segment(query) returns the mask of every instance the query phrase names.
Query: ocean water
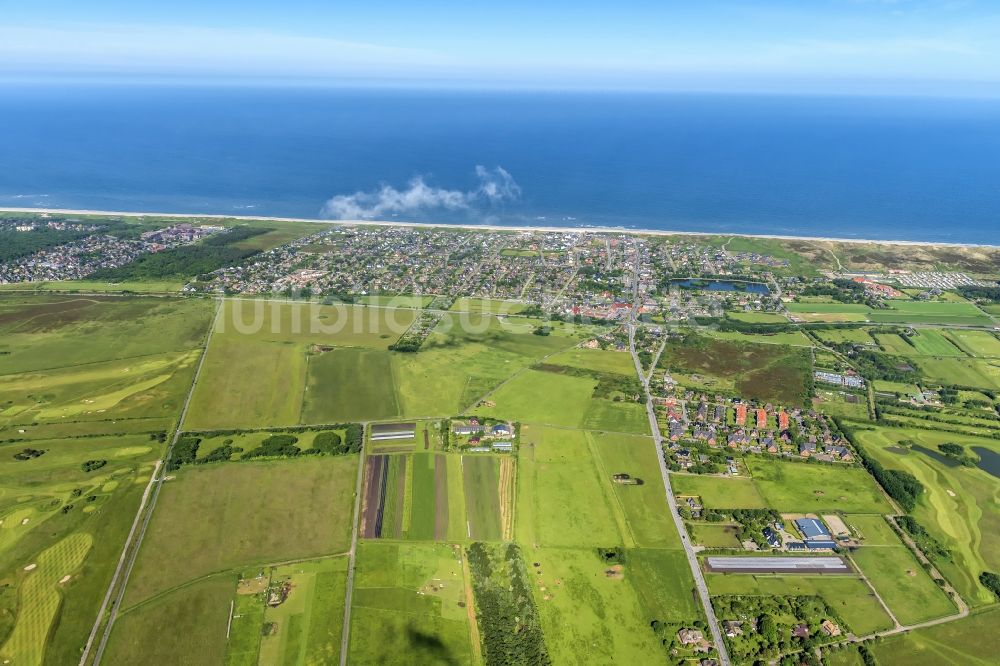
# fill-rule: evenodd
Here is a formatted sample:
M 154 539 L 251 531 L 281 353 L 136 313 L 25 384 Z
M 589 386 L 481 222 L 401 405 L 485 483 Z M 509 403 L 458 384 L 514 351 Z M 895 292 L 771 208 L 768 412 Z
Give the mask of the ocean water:
M 672 230 L 939 241 L 1000 244 L 1000 100 L 567 93 L 395 91 L 191 86 L 4 86 L 0 88 L 0 205 L 302 217 L 358 212 L 395 220 L 557 226 L 593 225 Z

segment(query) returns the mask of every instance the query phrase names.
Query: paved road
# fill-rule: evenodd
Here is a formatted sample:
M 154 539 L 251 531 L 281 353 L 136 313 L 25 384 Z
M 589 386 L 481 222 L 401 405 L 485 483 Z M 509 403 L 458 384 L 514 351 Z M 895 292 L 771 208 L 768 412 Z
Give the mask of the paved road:
M 649 379 L 644 372 L 635 347 L 635 329 L 639 300 L 637 270 L 633 286 L 633 308 L 628 325 L 629 339 L 629 346 L 637 374 L 642 382 L 647 396 L 646 408 L 664 486 L 669 511 L 678 532 L 695 581 L 699 596 L 707 618 L 712 640 L 717 650 L 717 659 L 721 666 L 731 666 L 731 661 L 719 627 L 719 623 L 712 607 L 706 582 L 694 549 L 688 537 L 687 530 L 679 513 L 662 450 L 662 439 L 649 390 Z
M 165 463 L 169 461 L 172 451 L 181 435 L 185 419 L 198 382 L 218 318 L 222 311 L 221 307 L 222 301 L 217 301 L 215 318 L 207 336 L 190 388 L 183 405 L 175 431 L 163 459 L 163 467 L 158 467 L 161 471 L 158 475 L 154 472 L 148 506 L 139 531 L 134 540 L 126 543 L 122 554 L 130 553 L 123 569 L 120 564 L 109 586 L 108 595 L 117 586 L 117 593 L 93 660 L 95 666 L 100 663 L 125 593 L 128 581 L 146 531 L 153 513 L 163 482 L 167 476 Z M 92 639 L 80 660 L 80 664 L 84 664 L 89 654 L 89 650 L 92 645 Z M 102 617 L 98 616 L 95 624 L 95 628 L 100 624 Z M 137 517 L 142 514 L 143 508 L 141 504 Z
M 347 666 L 353 590 L 355 571 L 361 501 L 365 459 L 365 450 L 363 445 L 359 458 L 359 463 L 357 475 L 351 546 L 349 552 L 349 561 L 346 586 L 345 606 L 340 655 L 340 666 Z M 369 426 L 365 424 L 366 431 Z

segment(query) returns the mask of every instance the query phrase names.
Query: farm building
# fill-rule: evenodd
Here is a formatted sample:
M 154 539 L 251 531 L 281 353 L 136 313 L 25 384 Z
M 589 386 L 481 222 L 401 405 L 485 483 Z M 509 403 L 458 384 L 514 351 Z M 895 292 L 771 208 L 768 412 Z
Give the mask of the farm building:
M 453 428 L 453 433 L 460 435 L 470 435 L 479 433 L 483 432 L 483 427 L 477 424 L 478 425 L 458 425 Z
M 807 541 L 813 540 L 816 541 L 832 541 L 832 536 L 825 526 L 820 520 L 813 518 L 801 518 L 794 521 L 796 526 L 803 535 Z
M 371 441 L 377 441 L 404 439 L 412 439 L 415 435 L 415 423 L 412 422 L 402 423 L 379 424 L 371 426 Z
M 497 424 L 491 428 L 491 435 L 495 437 L 508 436 L 512 435 L 512 431 L 509 425 L 505 424 Z
M 495 450 L 507 452 L 512 451 L 513 443 L 504 441 L 502 442 L 496 442 L 491 446 Z
M 477 446 L 466 449 L 466 452 L 474 453 L 487 452 L 491 451 L 490 447 L 482 446 Z

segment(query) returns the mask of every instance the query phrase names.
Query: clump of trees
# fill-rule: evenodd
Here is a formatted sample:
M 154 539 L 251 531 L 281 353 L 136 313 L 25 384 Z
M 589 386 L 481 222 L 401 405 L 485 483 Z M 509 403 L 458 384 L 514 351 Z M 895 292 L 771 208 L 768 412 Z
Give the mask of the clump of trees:
M 31 448 L 26 448 L 13 456 L 15 460 L 20 461 L 24 461 L 39 457 L 43 455 L 44 451 Z
M 479 625 L 483 630 L 482 651 L 487 666 L 498 666 L 510 664 L 534 664 L 545 666 L 551 663 L 542 631 L 539 617 L 527 579 L 519 549 L 515 544 L 494 547 L 476 541 L 467 550 L 476 602 Z M 500 560 L 500 549 L 504 554 Z
M 930 534 L 926 531 L 924 527 L 911 517 L 906 515 L 895 518 L 896 523 L 910 536 L 921 551 L 930 559 L 935 561 L 940 560 L 948 562 L 952 562 L 952 553 L 946 548 Z
M 288 434 L 273 434 L 264 439 L 258 447 L 245 452 L 240 457 L 244 460 L 262 457 L 293 457 L 297 456 L 301 453 L 301 449 L 297 445 L 298 439 L 296 436 Z
M 81 464 L 81 470 L 87 473 L 95 471 L 107 465 L 107 460 L 87 460 Z
M 980 583 L 985 587 L 990 590 L 1000 599 L 1000 575 L 993 572 L 985 571 L 980 574 L 979 579 Z

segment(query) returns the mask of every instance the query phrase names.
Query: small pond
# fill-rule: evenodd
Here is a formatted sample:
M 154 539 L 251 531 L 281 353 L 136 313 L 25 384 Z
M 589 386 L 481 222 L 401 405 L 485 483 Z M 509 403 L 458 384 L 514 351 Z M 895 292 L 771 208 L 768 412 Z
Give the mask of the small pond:
M 976 466 L 997 478 L 1000 478 L 1000 455 L 994 451 L 983 447 L 976 446 L 971 449 L 980 459 Z

